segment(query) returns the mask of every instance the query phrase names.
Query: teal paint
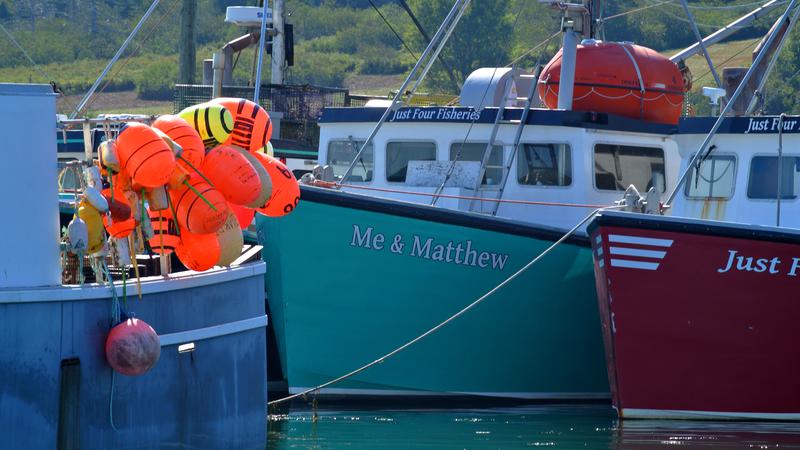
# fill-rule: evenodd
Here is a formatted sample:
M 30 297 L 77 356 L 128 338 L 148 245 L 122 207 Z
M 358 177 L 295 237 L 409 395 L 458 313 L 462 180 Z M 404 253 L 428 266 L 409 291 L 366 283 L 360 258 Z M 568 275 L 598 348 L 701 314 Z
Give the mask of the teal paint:
M 257 217 L 257 224 L 267 265 L 266 286 L 282 364 L 290 388 L 313 387 L 351 371 L 402 345 L 442 321 L 490 290 L 552 244 L 549 240 L 475 228 L 302 199 L 293 213 L 282 218 Z M 590 249 L 583 245 L 563 244 L 523 275 L 459 319 L 395 357 L 333 387 L 339 389 L 444 393 L 485 393 L 513 397 L 602 397 L 608 392 Z M 476 253 L 464 261 L 467 246 Z M 460 263 L 456 261 L 457 245 L 461 245 Z

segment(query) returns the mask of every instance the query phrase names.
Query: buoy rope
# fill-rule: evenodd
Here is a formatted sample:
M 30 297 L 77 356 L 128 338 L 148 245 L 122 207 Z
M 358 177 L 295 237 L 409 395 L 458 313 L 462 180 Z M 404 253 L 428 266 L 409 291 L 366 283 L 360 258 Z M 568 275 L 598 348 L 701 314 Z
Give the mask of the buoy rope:
M 212 210 L 216 212 L 217 208 L 198 191 L 195 187 L 190 184 L 188 180 L 184 180 L 183 184 L 184 184 L 191 190 L 209 206 Z
M 469 196 L 452 195 L 444 194 L 437 194 L 425 192 L 406 191 L 396 189 L 380 188 L 347 184 L 343 184 L 339 186 L 348 188 L 381 192 L 433 197 L 434 195 L 439 197 L 463 200 L 470 200 L 503 203 L 543 206 L 555 206 L 585 208 L 602 208 L 607 205 L 586 204 L 551 202 L 531 201 L 523 200 L 488 198 Z M 318 181 L 313 185 L 327 187 L 333 187 L 326 183 L 324 184 Z
M 213 182 L 209 179 L 197 168 L 189 161 L 180 155 L 176 155 L 178 159 L 182 160 L 185 163 L 195 172 L 205 181 L 212 187 L 214 187 L 214 186 Z
M 513 281 L 562 243 L 579 229 L 598 212 L 609 209 L 623 208 L 621 206 L 605 206 L 594 210 L 580 221 L 564 235 L 517 271 L 499 284 L 445 320 L 411 340 L 381 357 L 346 374 L 312 388 L 266 403 L 271 407 L 318 391 L 327 387 L 345 380 L 385 361 L 434 333 L 464 314 L 479 304 Z
M 172 203 L 170 195 L 167 195 L 167 202 L 173 217 L 173 221 L 176 231 L 176 235 L 180 237 L 181 235 L 177 217 L 177 214 Z

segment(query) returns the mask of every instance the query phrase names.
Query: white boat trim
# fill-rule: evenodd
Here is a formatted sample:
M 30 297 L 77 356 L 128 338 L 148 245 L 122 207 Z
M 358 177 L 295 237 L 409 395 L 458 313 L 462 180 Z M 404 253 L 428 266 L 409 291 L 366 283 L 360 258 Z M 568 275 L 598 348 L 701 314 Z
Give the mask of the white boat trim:
M 615 255 L 629 256 L 650 258 L 659 259 L 663 259 L 666 254 L 666 251 L 647 250 L 633 248 L 623 247 L 614 247 L 613 245 L 610 249 L 610 254 Z M 601 253 L 598 253 L 598 256 L 601 256 Z
M 469 396 L 503 398 L 512 398 L 534 400 L 609 400 L 611 397 L 610 393 L 591 392 L 583 393 L 518 392 L 444 392 L 409 390 L 371 389 L 327 388 L 318 391 L 318 395 L 376 396 L 417 397 L 460 397 Z M 311 389 L 306 387 L 288 387 L 289 394 L 296 394 Z
M 659 266 L 659 263 L 647 262 L 630 260 L 610 258 L 610 265 L 613 267 L 627 268 L 647 270 L 657 270 Z
M 268 319 L 267 315 L 263 315 L 246 319 L 203 328 L 161 335 L 159 335 L 159 340 L 161 347 L 171 346 L 229 335 L 260 328 L 265 328 L 268 323 Z
M 800 412 L 796 413 L 768 413 L 746 412 L 724 412 L 681 410 L 634 409 L 628 408 L 623 408 L 620 416 L 627 419 L 697 419 L 718 420 L 722 419 L 735 420 L 744 419 L 794 421 L 800 420 Z
M 260 261 L 239 266 L 219 268 L 215 268 L 205 272 L 188 271 L 171 274 L 167 277 L 157 276 L 146 277 L 141 279 L 141 287 L 143 295 L 175 291 L 217 284 L 257 276 L 262 276 L 266 271 L 266 264 Z M 70 285 L 43 287 L 0 289 L 0 304 L 27 303 L 65 301 L 81 301 L 95 299 L 109 298 L 112 292 L 107 284 L 90 283 L 82 286 L 78 285 Z M 127 292 L 129 296 L 136 295 L 137 289 L 135 280 L 127 280 Z M 122 296 L 122 281 L 117 281 L 115 285 L 118 296 Z
M 635 236 L 611 234 L 608 236 L 609 242 L 628 244 L 633 244 L 663 247 L 671 247 L 673 240 L 667 239 L 650 238 Z

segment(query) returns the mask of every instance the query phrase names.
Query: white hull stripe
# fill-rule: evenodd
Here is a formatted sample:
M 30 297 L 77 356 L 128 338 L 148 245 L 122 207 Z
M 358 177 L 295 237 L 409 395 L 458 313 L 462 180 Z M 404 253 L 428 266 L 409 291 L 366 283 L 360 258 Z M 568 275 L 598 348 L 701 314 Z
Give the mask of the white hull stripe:
M 794 413 L 769 413 L 747 412 L 720 412 L 680 410 L 633 409 L 623 408 L 621 416 L 625 418 L 658 419 L 705 419 L 709 420 L 730 419 L 780 420 L 785 421 L 790 420 L 795 421 L 800 420 L 800 412 Z
M 658 268 L 659 264 L 657 263 L 638 261 L 610 258 L 610 264 L 612 267 L 631 268 L 635 269 L 654 270 Z
M 671 247 L 673 240 L 665 239 L 649 238 L 634 236 L 610 234 L 608 238 L 610 242 L 628 244 L 633 244 L 662 247 Z
M 610 249 L 610 254 L 614 255 L 618 255 L 640 257 L 660 259 L 663 259 L 666 254 L 666 251 L 647 250 L 633 248 L 623 247 L 619 247 L 611 246 Z
M 365 396 L 389 396 L 412 397 L 440 397 L 473 396 L 507 398 L 532 399 L 570 399 L 581 400 L 610 399 L 610 393 L 596 392 L 565 392 L 561 393 L 543 392 L 442 392 L 411 390 L 356 389 L 340 388 L 326 388 L 318 391 L 318 395 Z M 292 394 L 303 392 L 309 389 L 305 387 L 289 387 L 289 393 Z

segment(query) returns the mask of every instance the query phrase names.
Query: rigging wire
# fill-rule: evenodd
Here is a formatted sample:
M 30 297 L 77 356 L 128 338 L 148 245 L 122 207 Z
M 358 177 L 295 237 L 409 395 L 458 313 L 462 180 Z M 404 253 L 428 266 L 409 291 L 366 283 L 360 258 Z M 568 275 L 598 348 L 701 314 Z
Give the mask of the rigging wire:
M 753 48 L 759 44 L 760 39 L 756 39 L 751 42 L 747 42 L 746 45 L 724 61 L 715 65 L 715 69 L 718 69 L 722 67 L 726 64 L 740 55 L 745 51 Z M 710 69 L 694 79 L 696 81 L 700 80 L 711 73 Z
M 73 109 L 75 106 L 66 101 L 66 96 L 57 85 L 55 79 L 45 72 L 33 59 L 28 53 L 14 37 L 7 28 L 0 22 L 0 28 L 14 45 L 25 57 L 31 64 L 36 72 L 46 81 L 50 83 L 55 93 L 59 94 L 62 101 L 62 106 L 65 106 L 68 111 Z
M 92 105 L 97 98 L 97 94 L 101 93 L 108 87 L 110 83 L 132 60 L 132 56 L 139 52 L 147 40 L 158 30 L 165 19 L 171 16 L 177 5 L 182 1 L 178 0 L 174 0 L 170 7 L 161 17 L 158 21 L 139 42 L 137 46 L 130 52 L 125 60 L 115 69 L 113 73 L 108 76 L 103 86 L 99 88 L 95 95 L 90 98 L 84 106 L 82 110 L 86 111 Z
M 26 59 L 30 62 L 33 67 L 46 81 L 53 80 L 53 78 L 43 71 L 40 67 L 32 58 L 7 29 L 0 22 L 0 28 L 7 36 L 17 49 L 19 49 Z
M 527 51 L 504 66 L 505 67 L 510 67 L 514 65 L 524 58 L 526 57 L 543 46 L 547 45 L 549 42 L 560 35 L 561 31 L 559 30 L 546 39 Z
M 412 51 L 403 39 L 393 27 L 372 0 L 368 0 L 368 1 L 372 7 L 378 14 L 387 26 L 397 38 L 408 52 L 415 60 L 420 58 Z
M 625 16 L 659 6 L 667 4 L 672 3 L 672 0 L 667 0 L 657 3 L 642 7 L 632 10 L 610 16 L 605 18 L 604 21 L 606 21 Z
M 454 156 L 451 156 L 452 161 L 442 182 L 437 188 L 434 196 L 430 204 L 435 205 L 440 197 L 441 192 L 443 191 L 453 172 L 457 163 L 461 157 L 462 152 L 477 121 L 481 114 L 479 114 L 471 122 L 463 140 L 459 146 Z M 490 83 L 487 84 L 482 95 L 480 105 L 483 105 L 492 83 L 496 76 L 498 67 L 494 66 Z M 520 17 L 526 6 L 526 2 L 523 2 L 517 14 L 510 32 L 513 33 L 516 28 Z M 487 141 L 487 147 L 484 153 L 489 152 L 489 159 L 494 151 L 494 144 L 490 149 Z M 501 114 L 504 108 L 503 104 L 498 110 L 498 114 Z M 501 146 L 501 160 L 503 154 Z M 485 176 L 485 167 L 482 168 Z

